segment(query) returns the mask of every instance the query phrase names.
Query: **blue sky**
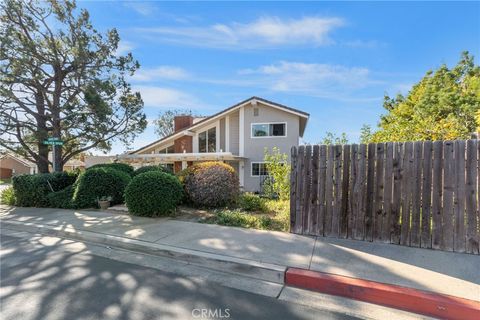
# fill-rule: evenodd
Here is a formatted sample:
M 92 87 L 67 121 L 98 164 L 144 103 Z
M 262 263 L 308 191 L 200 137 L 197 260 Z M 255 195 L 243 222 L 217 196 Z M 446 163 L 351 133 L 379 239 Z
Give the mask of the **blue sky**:
M 141 92 L 144 99 L 147 118 L 152 121 L 160 111 L 170 108 L 189 108 L 199 114 L 208 115 L 255 95 L 309 112 L 311 116 L 304 138 L 305 143 L 318 143 L 328 130 L 337 134 L 346 132 L 350 141 L 357 143 L 361 126 L 366 123 L 375 127 L 383 111 L 382 104 L 384 92 L 393 95 L 404 93 L 429 70 L 445 63 L 451 66 L 457 62 L 462 51 L 468 50 L 478 58 L 480 54 L 480 2 L 213 2 L 99 2 L 79 1 L 78 6 L 88 9 L 94 26 L 100 30 L 118 28 L 121 38 L 120 52 L 131 52 L 141 65 L 141 70 L 131 80 L 133 87 Z M 145 132 L 133 142 L 133 149 L 157 139 L 150 124 Z M 121 153 L 124 146 L 116 143 L 111 153 Z

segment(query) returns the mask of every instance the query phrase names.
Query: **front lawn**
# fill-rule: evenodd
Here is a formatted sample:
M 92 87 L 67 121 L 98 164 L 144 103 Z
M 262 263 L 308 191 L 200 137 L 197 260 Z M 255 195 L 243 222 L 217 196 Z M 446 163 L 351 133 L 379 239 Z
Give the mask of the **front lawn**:
M 210 216 L 199 221 L 206 223 L 238 227 L 287 232 L 289 231 L 289 200 L 276 200 L 262 199 L 262 207 L 260 210 L 252 211 L 248 211 L 243 208 L 225 208 L 212 210 Z

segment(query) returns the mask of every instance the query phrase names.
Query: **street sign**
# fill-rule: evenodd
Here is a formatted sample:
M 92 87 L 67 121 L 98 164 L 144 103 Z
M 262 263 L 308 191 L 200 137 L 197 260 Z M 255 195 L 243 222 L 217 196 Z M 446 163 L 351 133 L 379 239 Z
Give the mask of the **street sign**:
M 64 144 L 63 141 L 57 140 L 44 140 L 43 143 L 45 145 L 62 145 Z
M 50 137 L 46 139 L 48 140 L 46 141 L 60 141 L 62 140 L 58 137 Z

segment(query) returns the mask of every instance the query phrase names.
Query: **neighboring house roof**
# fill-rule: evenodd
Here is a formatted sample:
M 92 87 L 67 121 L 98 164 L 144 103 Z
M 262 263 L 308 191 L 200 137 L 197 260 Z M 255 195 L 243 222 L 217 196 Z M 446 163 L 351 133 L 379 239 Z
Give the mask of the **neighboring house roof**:
M 284 110 L 284 111 L 295 114 L 306 119 L 310 118 L 309 117 L 309 113 L 277 103 L 258 97 L 254 96 L 232 106 L 204 119 L 197 122 L 188 127 L 182 129 L 169 135 L 155 141 L 143 147 L 136 150 L 130 152 L 130 154 L 136 153 L 148 148 L 159 143 L 174 137 L 182 135 L 186 131 L 192 129 L 201 125 L 213 119 L 221 116 L 226 113 L 230 112 L 254 100 L 258 101 L 268 106 Z M 302 136 L 303 132 L 299 135 Z
M 34 168 L 37 166 L 34 163 L 26 159 L 16 155 L 9 153 L 4 153 L 0 154 L 0 159 L 3 159 L 8 157 L 28 167 Z
M 65 166 L 84 167 L 85 165 L 86 164 L 82 161 L 78 159 L 72 159 L 68 160 L 64 165 Z

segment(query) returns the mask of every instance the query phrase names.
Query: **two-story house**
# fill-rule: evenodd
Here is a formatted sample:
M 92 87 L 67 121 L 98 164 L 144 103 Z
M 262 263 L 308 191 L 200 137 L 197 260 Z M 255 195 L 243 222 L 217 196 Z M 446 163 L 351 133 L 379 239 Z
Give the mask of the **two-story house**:
M 247 191 L 259 191 L 262 179 L 266 172 L 264 160 L 265 148 L 279 147 L 280 151 L 289 154 L 292 146 L 298 146 L 300 137 L 302 137 L 309 117 L 308 113 L 257 97 L 252 97 L 209 117 L 203 118 L 195 118 L 191 116 L 177 116 L 174 121 L 174 133 L 121 157 L 122 161 L 130 162 L 134 167 L 150 164 L 165 164 L 171 166 L 177 172 L 198 161 L 223 161 L 231 165 L 237 171 L 241 187 Z

